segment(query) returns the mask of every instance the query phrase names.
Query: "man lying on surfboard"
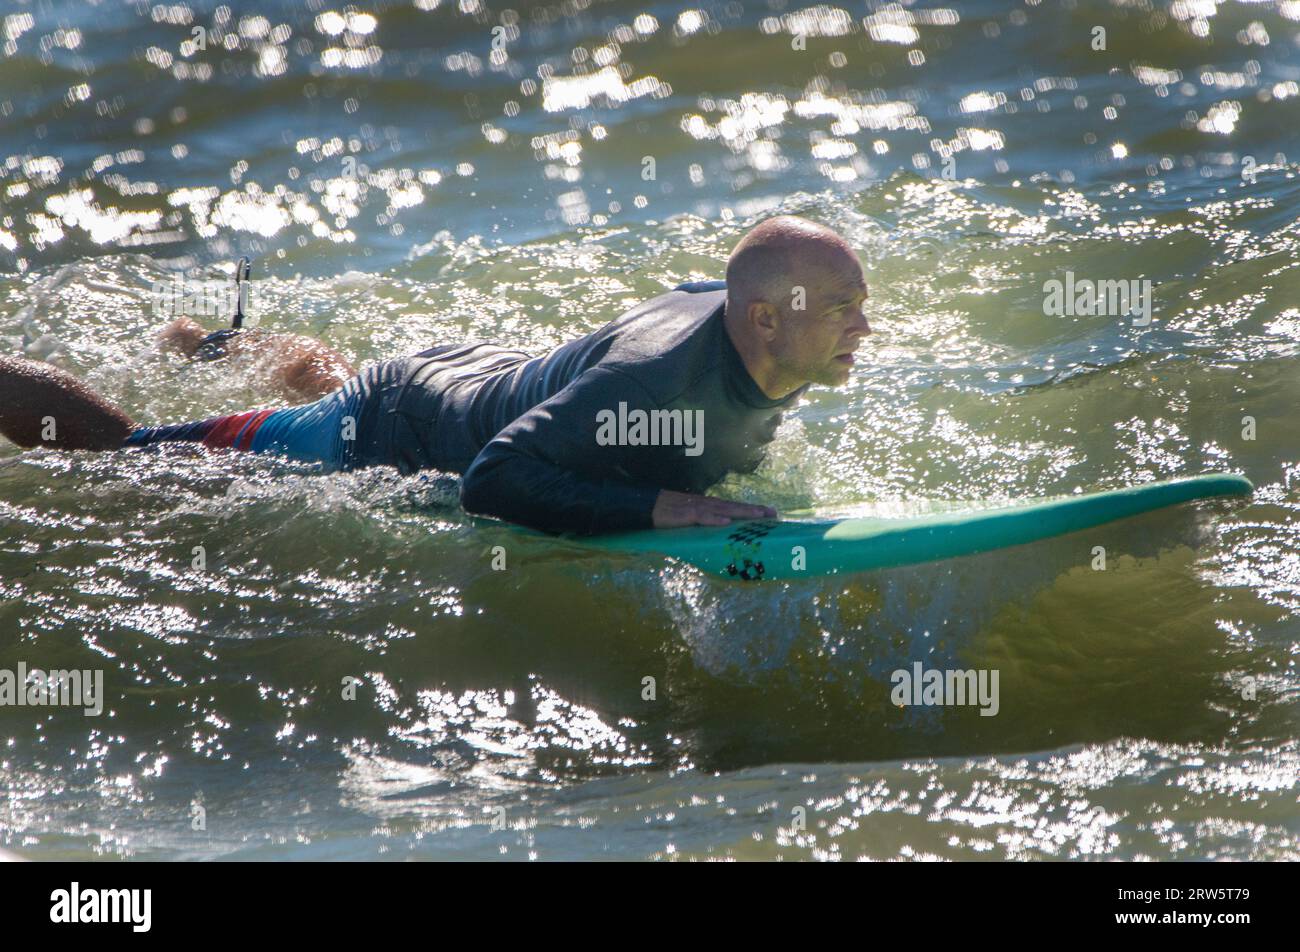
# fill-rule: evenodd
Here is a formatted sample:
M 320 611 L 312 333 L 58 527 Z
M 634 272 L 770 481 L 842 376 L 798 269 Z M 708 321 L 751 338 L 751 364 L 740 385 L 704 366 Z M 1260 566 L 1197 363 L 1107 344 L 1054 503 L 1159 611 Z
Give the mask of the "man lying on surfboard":
M 409 357 L 379 362 L 337 386 L 347 365 L 341 357 L 301 345 L 285 348 L 277 370 L 282 387 L 305 395 L 331 389 L 314 403 L 282 409 L 260 410 L 170 426 L 138 427 L 127 414 L 60 369 L 20 358 L 0 357 L 0 432 L 22 446 L 40 445 L 44 417 L 55 419 L 55 438 L 44 443 L 58 448 L 104 450 L 182 440 L 319 462 L 329 471 L 390 464 L 407 473 L 425 468 L 463 474 L 461 496 L 465 509 L 545 531 L 590 534 L 648 528 L 728 525 L 731 520 L 775 517 L 773 509 L 704 495 L 725 474 L 755 469 L 782 416 L 810 384 L 841 386 L 849 377 L 855 349 L 870 330 L 862 309 L 868 293 L 862 268 L 850 245 L 830 228 L 784 215 L 761 223 L 742 238 L 728 259 L 725 282 L 689 283 L 652 299 L 592 333 L 537 357 L 485 343 L 443 345 Z M 173 325 L 164 333 L 171 342 L 194 353 L 202 346 L 202 328 Z M 242 348 L 284 347 L 272 337 L 244 341 Z

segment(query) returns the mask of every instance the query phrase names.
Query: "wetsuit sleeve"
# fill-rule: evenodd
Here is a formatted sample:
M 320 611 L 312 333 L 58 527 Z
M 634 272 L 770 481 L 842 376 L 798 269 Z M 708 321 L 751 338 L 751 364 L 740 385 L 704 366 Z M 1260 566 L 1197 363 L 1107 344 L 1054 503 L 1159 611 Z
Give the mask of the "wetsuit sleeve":
M 461 500 L 466 511 L 493 516 L 547 532 L 587 534 L 652 528 L 652 512 L 660 487 L 629 475 L 638 469 L 633 454 L 647 452 L 650 447 L 630 447 L 609 442 L 608 414 L 618 414 L 622 402 L 628 409 L 656 410 L 657 406 L 639 382 L 620 371 L 597 367 L 585 372 L 554 396 L 513 421 L 482 449 L 462 479 Z

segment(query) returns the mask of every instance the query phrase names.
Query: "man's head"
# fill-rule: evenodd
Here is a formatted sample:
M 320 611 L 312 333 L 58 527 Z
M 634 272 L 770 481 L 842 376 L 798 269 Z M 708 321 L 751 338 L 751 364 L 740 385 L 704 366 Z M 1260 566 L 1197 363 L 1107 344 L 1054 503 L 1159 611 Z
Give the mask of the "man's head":
M 766 220 L 747 233 L 733 250 L 726 269 L 727 297 L 727 322 L 734 342 L 762 388 L 772 396 L 783 395 L 809 382 L 837 386 L 847 381 L 853 361 L 852 353 L 870 329 L 862 310 L 868 294 L 862 267 L 849 244 L 831 229 L 791 215 Z

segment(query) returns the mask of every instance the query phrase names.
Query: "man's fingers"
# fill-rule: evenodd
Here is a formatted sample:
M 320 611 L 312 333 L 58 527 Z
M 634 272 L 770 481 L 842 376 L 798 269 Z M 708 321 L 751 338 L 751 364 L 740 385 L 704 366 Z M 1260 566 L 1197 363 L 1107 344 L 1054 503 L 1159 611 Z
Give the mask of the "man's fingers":
M 725 526 L 731 524 L 731 519 L 724 515 L 717 513 L 705 513 L 696 518 L 696 525 L 713 526 Z
M 663 490 L 657 499 L 652 519 L 655 528 L 668 528 L 694 525 L 705 526 L 727 526 L 734 520 L 747 520 L 777 517 L 776 510 L 771 507 L 737 502 L 710 496 L 686 494 Z
M 755 519 L 775 517 L 776 511 L 771 507 L 748 504 L 710 498 L 710 502 L 705 512 L 710 515 L 723 517 L 727 519 Z
M 762 518 L 776 512 L 769 507 L 733 502 L 724 502 L 718 510 L 727 515 L 738 518 Z

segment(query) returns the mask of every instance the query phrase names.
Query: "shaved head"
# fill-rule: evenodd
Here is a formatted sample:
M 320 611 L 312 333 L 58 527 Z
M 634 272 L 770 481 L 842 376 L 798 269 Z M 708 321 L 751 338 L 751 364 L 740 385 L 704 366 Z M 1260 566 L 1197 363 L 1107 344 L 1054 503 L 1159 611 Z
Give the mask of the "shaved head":
M 762 222 L 747 233 L 733 249 L 726 268 L 726 327 L 751 374 L 769 396 L 780 397 L 810 382 L 837 386 L 847 381 L 853 362 L 851 354 L 870 329 L 861 309 L 868 295 L 863 272 L 852 246 L 831 228 L 794 216 L 779 216 Z
M 794 216 L 780 216 L 762 222 L 747 233 L 735 247 L 729 257 L 726 272 L 728 298 L 742 308 L 753 300 L 763 300 L 775 305 L 791 299 L 793 286 L 806 287 L 812 272 L 824 271 L 822 265 L 856 259 L 853 249 L 843 237 L 828 227 Z

